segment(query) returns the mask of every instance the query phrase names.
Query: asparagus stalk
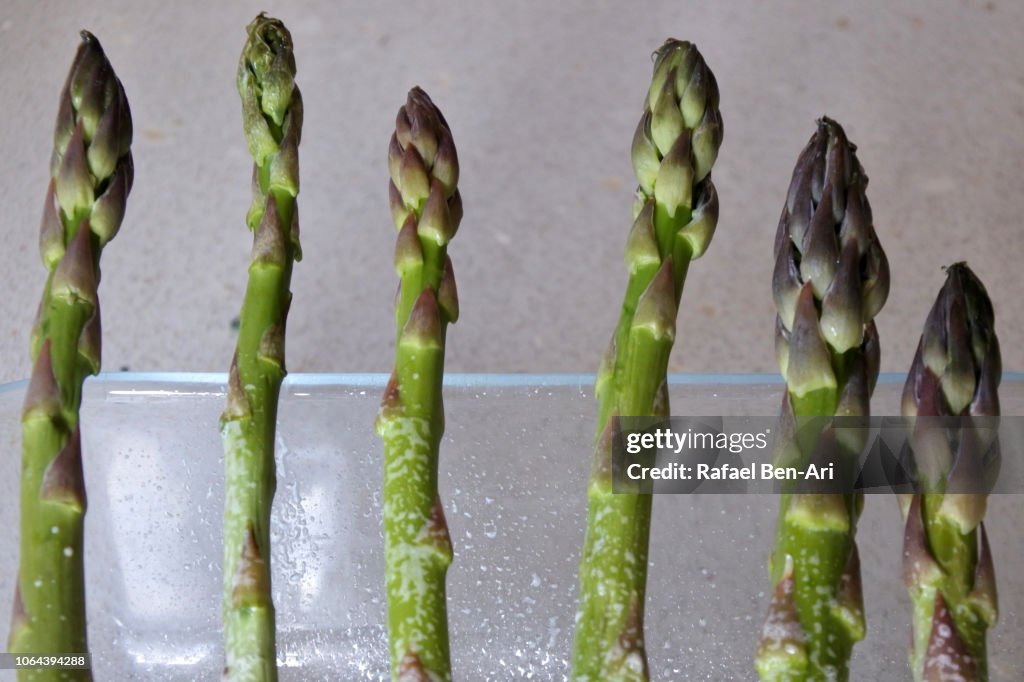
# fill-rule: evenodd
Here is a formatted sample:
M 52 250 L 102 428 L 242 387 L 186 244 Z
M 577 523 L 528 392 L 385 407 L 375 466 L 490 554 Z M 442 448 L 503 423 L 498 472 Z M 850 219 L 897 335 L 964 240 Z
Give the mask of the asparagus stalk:
M 923 478 L 924 492 L 903 499 L 902 511 L 905 520 L 904 577 L 913 607 L 910 664 L 916 681 L 953 679 L 975 682 L 987 680 L 986 632 L 997 620 L 997 594 L 992 558 L 982 518 L 986 509 L 986 495 L 976 489 L 987 469 L 997 465 L 983 436 L 987 429 L 930 427 L 919 422 L 918 426 L 930 431 L 915 442 L 914 459 Z M 930 312 L 903 392 L 902 413 L 909 417 L 995 417 L 999 415 L 998 387 L 1002 371 L 992 305 L 982 283 L 964 263 L 955 263 L 946 270 L 947 278 Z M 955 489 L 958 481 L 965 484 L 962 492 L 947 492 L 947 483 Z
M 456 151 L 448 123 L 426 93 L 419 88 L 413 88 L 399 111 L 388 153 L 390 175 L 389 194 L 392 217 L 398 232 L 394 261 L 400 284 L 396 304 L 397 339 L 394 368 L 375 424 L 384 445 L 384 485 L 383 508 L 391 679 L 436 681 L 451 680 L 445 584 L 446 571 L 452 559 L 452 547 L 437 486 L 439 447 L 444 428 L 442 389 L 446 327 L 458 319 L 458 303 L 454 275 L 446 246 L 457 231 L 463 212 L 457 184 L 459 170 Z
M 773 292 L 777 309 L 776 348 L 781 371 L 787 384 L 782 411 L 782 433 L 797 433 L 802 418 L 812 416 L 868 416 L 870 398 L 878 375 L 879 349 L 874 319 L 886 300 L 889 284 L 888 264 L 875 233 L 865 191 L 868 180 L 840 124 L 824 117 L 797 161 L 776 235 Z M 775 591 L 756 657 L 756 667 L 763 680 L 846 680 L 853 644 L 863 638 L 865 631 L 855 527 L 864 500 L 861 494 L 783 494 L 775 548 L 769 563 Z M 784 439 L 777 456 L 783 466 L 811 457 L 813 443 Z
M 44 204 L 40 233 L 41 257 L 49 272 L 31 339 L 33 369 L 22 413 L 22 454 L 20 564 L 9 642 L 12 653 L 70 653 L 87 651 L 83 547 L 83 524 L 86 502 L 82 465 L 79 419 L 83 380 L 100 369 L 99 257 L 104 246 L 118 233 L 133 180 L 131 115 L 125 93 L 97 38 L 84 31 L 62 93 L 55 129 L 50 182 Z M 92 679 L 88 670 L 21 670 L 20 680 Z
M 722 138 L 717 82 L 694 45 L 670 39 L 657 51 L 652 81 L 632 146 L 632 161 L 639 185 L 634 206 L 634 223 L 625 249 L 629 280 L 619 321 L 596 380 L 595 392 L 599 402 L 598 433 L 588 494 L 588 523 L 580 570 L 580 598 L 573 654 L 573 680 L 586 681 L 646 680 L 648 676 L 643 625 L 651 502 L 650 495 L 613 495 L 611 473 L 611 435 L 614 416 L 669 415 L 666 372 L 675 334 L 677 308 L 690 261 L 702 255 L 710 242 L 718 218 L 718 198 L 710 175 Z
M 225 453 L 226 481 L 223 615 L 226 659 L 224 679 L 276 681 L 275 624 L 271 590 L 269 515 L 276 486 L 274 450 L 278 398 L 285 371 L 285 324 L 291 297 L 289 289 L 293 263 L 301 258 L 296 197 L 299 190 L 298 152 L 303 112 L 300 92 L 294 81 L 296 71 L 291 34 L 280 21 L 261 14 L 247 26 L 248 38 L 240 59 L 237 82 L 242 103 L 243 127 L 254 162 L 252 203 L 247 215 L 247 225 L 255 232 L 249 278 L 241 310 L 238 342 L 230 370 L 226 408 L 220 421 Z

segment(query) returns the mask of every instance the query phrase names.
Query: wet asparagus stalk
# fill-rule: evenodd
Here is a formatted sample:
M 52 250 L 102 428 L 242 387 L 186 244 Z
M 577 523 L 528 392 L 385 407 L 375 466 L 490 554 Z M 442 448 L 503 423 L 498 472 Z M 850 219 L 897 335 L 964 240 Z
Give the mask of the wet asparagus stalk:
M 952 679 L 974 682 L 987 680 L 986 632 L 997 620 L 997 598 L 992 556 L 982 520 L 986 510 L 984 483 L 990 469 L 999 467 L 992 441 L 985 436 L 992 429 L 967 426 L 948 429 L 918 419 L 914 443 L 914 458 L 925 492 L 901 500 L 905 520 L 904 577 L 913 608 L 910 663 L 915 679 L 929 682 Z M 994 310 L 983 285 L 963 262 L 947 267 L 945 282 L 929 314 L 903 393 L 902 412 L 907 417 L 939 417 L 962 416 L 976 422 L 999 415 L 998 387 L 1001 375 L 1001 359 L 994 327 Z
M 414 87 L 398 114 L 388 153 L 390 176 L 389 194 L 392 217 L 398 232 L 394 261 L 400 284 L 395 313 L 397 330 L 395 365 L 375 424 L 384 445 L 384 491 L 383 504 L 389 644 L 392 679 L 434 681 L 451 680 L 447 617 L 445 575 L 452 558 L 452 547 L 437 486 L 439 447 L 444 428 L 442 389 L 446 327 L 458 319 L 458 303 L 454 275 L 446 249 L 462 218 L 462 205 L 457 186 L 459 167 L 451 132 L 442 114 L 424 91 Z
M 63 90 L 55 128 L 50 183 L 45 200 L 40 235 L 41 258 L 49 271 L 32 336 L 33 369 L 22 413 L 23 444 L 21 493 L 20 564 L 9 641 L 11 653 L 70 653 L 87 651 L 85 591 L 83 572 L 83 523 L 86 506 L 79 424 L 82 384 L 88 375 L 99 373 L 101 353 L 100 311 L 97 290 L 100 279 L 99 260 L 102 249 L 118 233 L 133 180 L 131 115 L 125 93 L 98 40 L 85 30 Z M 91 679 L 88 670 L 21 670 L 20 680 Z
M 254 238 L 248 282 L 241 310 L 238 343 L 230 371 L 226 408 L 220 421 L 225 454 L 226 481 L 223 615 L 226 659 L 224 678 L 228 680 L 276 680 L 275 621 L 271 592 L 269 515 L 276 486 L 274 451 L 278 396 L 285 373 L 285 324 L 291 297 L 290 284 L 293 262 L 300 259 L 296 197 L 299 190 L 298 152 L 303 114 L 301 94 L 294 81 L 296 70 L 291 35 L 280 21 L 261 14 L 247 26 L 248 37 L 239 62 L 237 85 L 242 100 L 243 127 L 254 162 L 252 203 L 246 219 Z
M 614 495 L 611 487 L 611 431 L 614 416 L 669 415 L 666 374 L 676 329 L 676 313 L 689 263 L 703 254 L 712 237 L 718 218 L 718 199 L 710 174 L 722 140 L 722 124 L 718 107 L 719 97 L 716 79 L 693 44 L 670 39 L 657 51 L 652 81 L 632 145 L 632 160 L 639 184 L 634 207 L 634 223 L 625 249 L 629 280 L 621 315 L 608 351 L 597 376 L 595 391 L 599 402 L 598 433 L 588 495 L 588 523 L 580 571 L 580 598 L 573 653 L 573 680 L 588 681 L 646 680 L 648 676 L 643 624 L 651 503 L 651 495 Z
M 781 372 L 787 383 L 781 418 L 781 433 L 800 433 L 803 418 L 817 416 L 868 417 L 870 398 L 878 375 L 879 349 L 874 319 L 888 297 L 889 275 L 887 260 L 876 236 L 866 195 L 867 177 L 840 125 L 824 117 L 797 161 L 776 235 L 773 292 L 777 309 L 776 348 Z M 855 527 L 864 500 L 861 494 L 783 494 L 775 548 L 769 563 L 775 591 L 756 657 L 756 666 L 762 680 L 846 680 L 853 644 L 863 638 L 865 631 Z M 782 446 L 776 454 L 779 465 L 806 464 L 814 444 L 780 436 Z M 853 452 L 860 444 L 837 443 Z

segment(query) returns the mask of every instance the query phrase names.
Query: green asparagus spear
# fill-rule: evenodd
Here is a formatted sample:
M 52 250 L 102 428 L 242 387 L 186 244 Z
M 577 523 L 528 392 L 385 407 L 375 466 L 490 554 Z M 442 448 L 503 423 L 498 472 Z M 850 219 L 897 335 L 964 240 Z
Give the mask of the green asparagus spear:
M 383 508 L 391 679 L 443 681 L 451 679 L 447 618 L 445 576 L 452 557 L 452 547 L 437 486 L 439 447 L 444 428 L 442 389 L 446 327 L 458 319 L 458 302 L 452 265 L 446 251 L 463 215 L 457 184 L 459 169 L 453 138 L 444 117 L 424 91 L 414 87 L 398 114 L 388 153 L 390 176 L 389 194 L 392 217 L 398 232 L 394 263 L 401 282 L 396 304 L 397 338 L 394 369 L 386 389 L 375 427 L 384 444 L 384 487 Z
M 651 506 L 651 495 L 617 495 L 612 493 L 610 449 L 613 417 L 619 416 L 669 415 L 666 372 L 675 334 L 677 308 L 690 261 L 703 254 L 712 237 L 718 218 L 718 198 L 710 175 L 722 138 L 717 82 L 694 45 L 670 39 L 657 51 L 652 81 L 632 145 L 632 160 L 639 185 L 634 206 L 634 223 L 625 249 L 629 280 L 619 322 L 596 380 L 595 392 L 599 401 L 598 433 L 588 495 L 588 523 L 580 571 L 580 596 L 573 655 L 573 680 L 597 682 L 648 679 L 643 630 L 643 619 Z
M 790 466 L 811 456 L 813 443 L 783 435 L 801 433 L 802 418 L 816 416 L 868 417 L 870 398 L 878 375 L 879 349 L 874 319 L 887 299 L 889 284 L 888 264 L 875 233 L 865 191 L 868 180 L 840 125 L 824 117 L 796 164 L 776 236 L 773 293 L 777 309 L 776 350 L 787 390 L 783 398 L 782 423 L 777 463 Z M 863 501 L 862 494 L 783 494 L 775 548 L 769 563 L 775 591 L 756 657 L 756 666 L 762 680 L 846 680 L 853 644 L 863 638 L 865 630 L 855 529 Z M 851 453 L 857 445 L 839 442 Z
M 98 40 L 85 30 L 62 93 L 55 130 L 50 183 L 44 205 L 40 236 L 41 257 L 49 271 L 32 336 L 31 349 L 34 364 L 22 414 L 23 437 L 20 563 L 8 649 L 14 653 L 70 653 L 87 651 L 83 549 L 83 523 L 86 506 L 79 425 L 82 385 L 86 377 L 100 371 L 100 312 L 97 294 L 100 252 L 119 230 L 133 179 L 131 117 L 126 96 Z M 21 680 L 91 679 L 88 670 L 21 670 Z
M 929 426 L 918 419 L 918 429 L 928 429 L 925 435 L 916 430 L 914 459 L 926 492 L 903 499 L 902 509 L 905 521 L 904 556 L 904 577 L 913 605 L 913 635 L 909 661 L 916 681 L 954 679 L 973 682 L 987 681 L 986 632 L 997 620 L 997 596 L 992 557 L 982 518 L 986 509 L 986 495 L 975 487 L 985 478 L 985 469 L 997 466 L 985 428 Z M 999 416 L 998 387 L 1001 375 L 1001 359 L 994 327 L 994 311 L 984 287 L 967 265 L 959 262 L 946 269 L 947 278 L 929 314 L 903 393 L 902 412 L 907 417 L 937 417 L 960 416 L 973 419 Z
M 276 486 L 274 454 L 277 407 L 280 387 L 285 374 L 285 323 L 291 299 L 290 284 L 293 262 L 301 258 L 296 197 L 299 190 L 298 152 L 303 114 L 301 95 L 294 81 L 296 70 L 291 35 L 280 21 L 261 14 L 247 26 L 248 37 L 239 62 L 237 85 L 242 100 L 243 127 L 254 162 L 252 203 L 246 221 L 255 234 L 248 283 L 241 310 L 238 342 L 230 372 L 226 408 L 221 419 L 226 471 L 225 542 L 223 612 L 226 661 L 224 678 L 228 680 L 276 680 L 275 623 L 271 591 L 269 515 Z

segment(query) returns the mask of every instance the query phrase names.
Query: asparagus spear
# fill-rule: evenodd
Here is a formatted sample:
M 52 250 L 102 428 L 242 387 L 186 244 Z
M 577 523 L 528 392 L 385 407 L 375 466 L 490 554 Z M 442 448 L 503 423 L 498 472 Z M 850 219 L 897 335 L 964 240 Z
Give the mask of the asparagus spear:
M 669 415 L 666 370 L 675 335 L 676 314 L 689 262 L 703 254 L 713 235 L 718 215 L 718 198 L 710 175 L 722 138 L 717 82 L 694 45 L 670 39 L 657 51 L 652 81 L 632 146 L 632 160 L 639 185 L 634 206 L 634 223 L 625 248 L 629 279 L 620 319 L 596 380 L 595 392 L 599 401 L 598 433 L 588 495 L 588 523 L 580 571 L 580 596 L 573 655 L 573 679 L 594 681 L 647 680 L 648 674 L 643 632 L 643 618 L 651 505 L 650 495 L 614 495 L 611 480 L 611 435 L 614 416 Z
M 456 232 L 462 216 L 461 198 L 456 186 L 459 172 L 456 152 L 449 126 L 427 94 L 419 88 L 413 88 L 399 111 L 388 153 L 390 175 L 389 194 L 392 217 L 398 232 L 394 263 L 401 281 L 396 303 L 397 338 L 394 367 L 375 425 L 384 445 L 384 491 L 383 504 L 390 655 L 392 680 L 451 680 L 446 603 L 445 575 L 452 558 L 452 547 L 437 487 L 439 447 L 444 428 L 442 389 L 446 327 L 458 319 L 458 303 L 454 275 L 446 246 Z
M 776 348 L 781 371 L 787 383 L 781 416 L 783 433 L 797 433 L 802 418 L 812 416 L 868 416 L 870 398 L 878 375 L 879 349 L 874 319 L 886 300 L 889 284 L 888 264 L 875 233 L 865 192 L 867 178 L 839 123 L 824 117 L 797 161 L 776 235 L 773 292 L 777 309 Z M 846 680 L 852 647 L 865 633 L 855 527 L 864 500 L 861 494 L 783 494 L 775 550 L 769 562 L 775 591 L 756 657 L 756 666 L 762 680 Z M 781 438 L 785 446 L 776 454 L 783 466 L 811 456 L 811 444 Z
M 225 539 L 223 613 L 226 660 L 224 678 L 231 680 L 277 680 L 274 613 L 271 592 L 269 515 L 276 486 L 274 451 L 278 396 L 285 371 L 285 324 L 291 297 L 289 288 L 293 263 L 301 258 L 296 199 L 299 189 L 298 155 L 303 111 L 300 92 L 294 81 L 296 71 L 291 34 L 280 21 L 261 14 L 247 26 L 248 37 L 239 62 L 237 83 L 242 102 L 243 126 L 253 160 L 253 200 L 247 216 L 248 227 L 255 232 L 248 283 L 241 310 L 238 341 L 230 372 L 226 408 L 221 419 L 226 468 Z
M 955 679 L 973 682 L 987 680 L 986 631 L 997 619 L 997 597 L 992 558 L 982 519 L 986 508 L 986 495 L 975 490 L 987 469 L 995 465 L 983 434 L 989 429 L 955 428 L 949 431 L 938 425 L 917 424 L 930 431 L 915 443 L 914 455 L 926 492 L 902 500 L 905 523 L 904 578 L 913 604 L 913 634 L 909 661 L 916 681 Z M 982 283 L 964 263 L 953 264 L 946 271 L 947 278 L 930 312 L 903 392 L 902 412 L 907 417 L 995 417 L 999 416 L 998 387 L 1001 375 L 1001 362 L 992 306 Z M 946 483 L 956 487 L 958 480 L 966 485 L 962 492 L 946 492 Z
M 32 335 L 31 352 L 34 364 L 22 414 L 23 444 L 21 493 L 20 566 L 8 647 L 12 653 L 67 653 L 87 651 L 83 549 L 83 523 L 86 506 L 79 424 L 82 385 L 86 377 L 100 370 L 99 257 L 104 246 L 118 233 L 133 180 L 131 115 L 125 93 L 97 38 L 85 30 L 61 96 L 55 129 L 50 182 L 44 205 L 40 234 L 41 257 L 49 272 Z M 88 670 L 22 670 L 20 679 L 91 679 Z

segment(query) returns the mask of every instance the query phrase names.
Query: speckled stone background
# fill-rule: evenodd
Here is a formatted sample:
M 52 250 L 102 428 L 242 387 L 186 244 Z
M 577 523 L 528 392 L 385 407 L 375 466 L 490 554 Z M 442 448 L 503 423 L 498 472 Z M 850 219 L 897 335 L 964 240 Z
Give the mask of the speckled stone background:
M 626 277 L 622 256 L 634 184 L 628 150 L 651 70 L 650 54 L 668 34 L 696 42 L 719 79 L 726 136 L 714 174 L 723 204 L 718 232 L 708 254 L 689 271 L 672 369 L 697 372 L 773 372 L 772 240 L 793 163 L 823 112 L 843 122 L 869 175 L 876 226 L 893 268 L 892 294 L 879 320 L 885 371 L 906 370 L 924 317 L 943 278 L 940 266 L 964 258 L 978 271 L 995 299 L 1006 368 L 1024 369 L 1023 237 L 1024 195 L 1024 3 L 915 0 L 904 2 L 547 2 L 487 3 L 177 2 L 6 0 L 0 5 L 1 189 L 0 382 L 26 377 L 28 332 L 45 276 L 35 249 L 57 98 L 83 26 L 98 34 L 123 82 L 134 112 L 136 180 L 122 232 L 103 254 L 104 369 L 224 371 L 230 359 L 251 241 L 243 223 L 251 165 L 242 136 L 234 75 L 246 23 L 262 8 L 282 17 L 293 32 L 306 107 L 300 199 L 305 258 L 295 271 L 287 357 L 292 372 L 388 371 L 392 355 L 393 233 L 387 206 L 386 148 L 395 113 L 412 85 L 425 87 L 447 115 L 460 152 L 465 219 L 451 249 L 464 315 L 449 335 L 448 368 L 473 372 L 593 371 L 616 319 Z

